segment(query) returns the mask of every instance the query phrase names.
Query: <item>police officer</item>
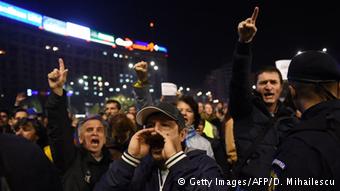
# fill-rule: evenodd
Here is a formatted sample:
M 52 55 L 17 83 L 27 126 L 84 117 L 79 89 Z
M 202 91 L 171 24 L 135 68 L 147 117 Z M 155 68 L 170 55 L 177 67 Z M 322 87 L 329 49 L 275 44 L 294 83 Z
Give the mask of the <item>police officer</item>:
M 340 105 L 340 65 L 329 54 L 319 51 L 307 51 L 294 57 L 291 62 L 288 71 L 289 89 L 295 105 L 302 113 L 301 121 L 281 144 L 276 157 L 272 163 L 272 177 L 279 179 L 273 179 L 270 190 L 340 190 Z

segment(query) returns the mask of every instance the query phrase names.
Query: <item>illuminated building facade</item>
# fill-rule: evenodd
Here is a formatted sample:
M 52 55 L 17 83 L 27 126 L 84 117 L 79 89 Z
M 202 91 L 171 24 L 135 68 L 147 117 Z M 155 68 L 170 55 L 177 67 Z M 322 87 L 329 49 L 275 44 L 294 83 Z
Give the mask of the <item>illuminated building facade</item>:
M 63 58 L 69 71 L 68 81 L 66 87 L 69 98 L 73 106 L 76 106 L 79 112 L 83 112 L 81 108 L 84 104 L 91 105 L 104 102 L 106 98 L 121 94 L 133 98 L 131 85 L 136 79 L 133 69 L 133 64 L 141 60 L 151 62 L 150 69 L 150 80 L 154 86 L 150 88 L 155 98 L 160 98 L 160 83 L 167 80 L 167 49 L 152 42 L 148 43 L 139 41 L 135 41 L 128 38 L 120 38 L 113 35 L 100 32 L 74 23 L 66 22 L 20 8 L 0 1 L 0 101 L 1 107 L 9 107 L 14 104 L 15 95 L 19 92 L 27 92 L 28 96 L 33 96 L 38 95 L 42 96 L 48 94 L 47 74 L 54 68 L 58 67 L 58 57 Z

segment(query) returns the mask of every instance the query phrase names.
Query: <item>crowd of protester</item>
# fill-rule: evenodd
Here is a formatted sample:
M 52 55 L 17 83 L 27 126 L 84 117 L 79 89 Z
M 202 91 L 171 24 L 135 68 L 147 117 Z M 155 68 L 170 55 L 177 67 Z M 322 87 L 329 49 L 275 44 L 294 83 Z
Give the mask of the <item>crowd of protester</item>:
M 256 7 L 251 17 L 239 23 L 237 30 L 239 38 L 234 51 L 229 103 L 213 103 L 209 100 L 203 103 L 190 96 L 178 94 L 174 99 L 164 99 L 159 103 L 155 104 L 149 92 L 148 67 L 148 63 L 142 61 L 135 64 L 134 68 L 138 79 L 133 85 L 136 103 L 124 111 L 120 102 L 116 100 L 108 100 L 100 113 L 89 115 L 82 119 L 75 118 L 68 110 L 68 103 L 64 86 L 67 81 L 68 70 L 62 59 L 58 60 L 59 66 L 47 75 L 47 79 L 51 93 L 48 97 L 45 115 L 33 112 L 22 104 L 26 97 L 22 93 L 18 94 L 12 109 L 0 109 L 0 191 L 33 190 L 97 191 L 114 190 L 245 190 L 340 190 L 340 185 L 340 100 L 340 65 L 327 53 L 315 51 L 308 51 L 293 57 L 288 72 L 289 93 L 284 103 L 279 100 L 283 90 L 283 80 L 280 71 L 274 67 L 262 67 L 255 76 L 256 89 L 251 88 L 252 43 L 257 31 L 256 22 L 260 8 Z M 311 184 L 305 185 L 297 183 L 291 185 L 283 181 L 290 178 L 299 178 L 303 180 L 318 179 L 319 185 Z M 279 185 L 274 181 L 251 183 L 247 181 L 262 179 L 282 180 Z M 227 184 L 227 180 L 241 180 L 236 184 Z M 210 185 L 205 184 L 203 180 L 214 180 Z M 223 180 L 223 184 L 215 180 Z

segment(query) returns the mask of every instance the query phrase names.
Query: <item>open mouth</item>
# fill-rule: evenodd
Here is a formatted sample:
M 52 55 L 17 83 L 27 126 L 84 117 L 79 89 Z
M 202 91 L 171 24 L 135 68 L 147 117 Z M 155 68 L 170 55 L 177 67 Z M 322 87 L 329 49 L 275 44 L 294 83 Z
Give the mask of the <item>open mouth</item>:
M 266 98 L 270 98 L 274 96 L 274 93 L 273 93 L 267 92 L 269 93 L 264 93 L 264 95 Z
M 98 146 L 100 142 L 99 139 L 95 138 L 94 137 L 91 141 L 91 145 Z
M 164 146 L 164 139 L 161 135 L 157 134 L 158 135 L 153 135 L 149 137 L 148 136 L 147 143 L 148 144 L 149 144 L 151 149 L 157 150 L 161 149 L 162 150 Z

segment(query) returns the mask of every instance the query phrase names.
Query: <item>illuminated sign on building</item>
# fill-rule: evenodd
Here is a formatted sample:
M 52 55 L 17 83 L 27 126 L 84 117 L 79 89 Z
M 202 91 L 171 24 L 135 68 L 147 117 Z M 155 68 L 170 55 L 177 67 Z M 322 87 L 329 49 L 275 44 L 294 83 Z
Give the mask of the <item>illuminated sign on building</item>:
M 92 30 L 91 29 L 90 39 L 91 41 L 99 43 L 108 45 L 115 46 L 114 42 L 115 42 L 114 36 L 106 34 Z
M 43 23 L 42 25 L 44 30 L 59 34 L 64 35 L 66 35 L 66 22 L 61 21 L 50 17 L 44 16 L 43 17 Z
M 19 21 L 36 26 L 41 27 L 42 25 L 42 15 L 26 10 L 6 3 L 0 1 L 0 15 Z
M 167 53 L 167 49 L 164 47 L 160 46 L 156 44 L 155 46 L 154 44 L 154 50 L 157 51 Z
M 121 38 L 116 38 L 112 35 L 107 34 L 92 30 L 90 28 L 73 23 L 69 22 L 66 22 L 46 16 L 20 8 L 4 2 L 0 1 L 0 16 L 2 16 L 22 22 L 32 25 L 36 26 L 47 31 L 62 35 L 66 35 L 74 37 L 107 45 L 111 46 L 114 48 L 118 45 L 126 48 L 130 50 L 136 49 L 146 51 L 155 51 L 167 53 L 167 48 L 156 45 L 153 42 L 149 43 L 138 41 L 134 42 L 128 38 L 123 39 Z
M 70 22 L 66 22 L 66 34 L 70 36 L 86 40 L 90 40 L 90 28 L 76 24 Z
M 117 38 L 115 42 L 117 45 L 122 46 L 127 48 L 133 45 L 133 42 L 127 38 L 124 40 L 120 38 Z
M 152 43 L 148 43 L 137 41 L 135 41 L 135 42 L 132 46 L 133 49 L 135 49 L 147 51 L 153 51 L 154 49 L 154 43 L 150 42 Z

